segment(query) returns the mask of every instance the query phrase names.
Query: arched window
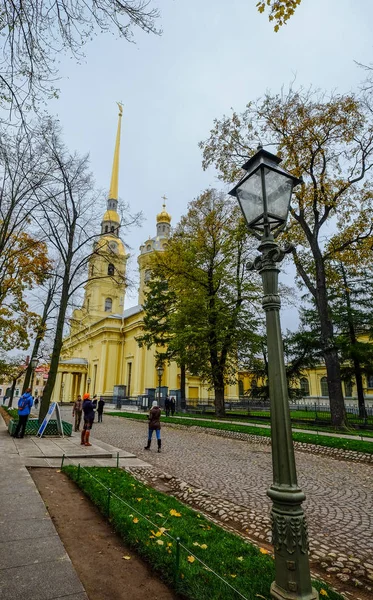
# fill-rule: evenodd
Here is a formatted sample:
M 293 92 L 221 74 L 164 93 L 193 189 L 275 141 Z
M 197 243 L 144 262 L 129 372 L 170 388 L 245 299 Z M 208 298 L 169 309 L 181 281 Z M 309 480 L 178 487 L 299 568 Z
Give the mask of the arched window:
M 114 233 L 115 229 L 115 228 L 112 224 L 111 228 L 111 232 Z
M 239 394 L 240 397 L 244 395 L 244 385 L 243 380 L 239 380 L 238 382 Z
M 151 246 L 152 245 L 148 244 L 146 249 L 148 250 L 146 251 L 150 251 L 151 250 Z
M 105 229 L 105 233 L 108 233 L 108 227 L 106 224 Z
M 327 397 L 329 396 L 329 392 L 327 383 L 327 379 L 325 376 L 321 378 L 320 382 L 321 392 L 321 396 L 325 396 Z
M 110 263 L 108 265 L 108 275 L 113 276 L 114 274 L 114 264 Z
M 110 298 L 106 298 L 105 303 L 105 312 L 111 312 L 112 308 L 112 299 Z
M 300 379 L 300 386 L 303 396 L 309 396 L 310 394 L 309 386 L 309 382 L 307 378 L 304 377 Z
M 351 397 L 352 395 L 352 382 L 350 381 L 345 381 L 344 383 L 345 393 L 345 397 Z

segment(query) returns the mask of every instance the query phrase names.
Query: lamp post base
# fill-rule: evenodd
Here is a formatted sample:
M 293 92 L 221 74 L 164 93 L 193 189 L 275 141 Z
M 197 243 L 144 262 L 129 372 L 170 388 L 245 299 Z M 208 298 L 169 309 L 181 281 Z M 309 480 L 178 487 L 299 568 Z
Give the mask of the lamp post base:
M 276 582 L 272 582 L 270 590 L 271 596 L 274 600 L 319 600 L 319 594 L 315 588 L 311 588 L 311 591 L 308 593 L 300 595 L 295 591 L 287 591 L 282 588 L 278 586 Z

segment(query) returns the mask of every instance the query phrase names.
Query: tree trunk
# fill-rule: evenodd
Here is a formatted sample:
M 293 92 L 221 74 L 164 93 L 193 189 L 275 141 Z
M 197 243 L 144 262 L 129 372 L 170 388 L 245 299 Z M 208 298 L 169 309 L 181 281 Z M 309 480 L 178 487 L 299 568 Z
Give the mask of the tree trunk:
M 10 398 L 8 404 L 8 408 L 11 408 L 13 404 L 14 391 L 15 391 L 16 384 L 18 377 L 12 380 L 12 384 Z
M 55 384 L 63 341 L 63 331 L 68 301 L 70 269 L 67 267 L 64 276 L 61 297 L 61 301 L 57 321 L 54 341 L 47 383 L 44 390 L 39 413 L 39 424 L 43 421 L 48 411 L 53 390 Z
M 219 370 L 215 373 L 214 382 L 214 390 L 215 396 L 214 400 L 215 410 L 215 415 L 220 418 L 225 416 L 225 411 L 224 388 L 224 380 L 223 373 Z
M 356 382 L 358 399 L 359 415 L 362 418 L 366 418 L 365 401 L 363 388 L 362 371 L 360 362 L 355 356 L 353 360 L 355 377 Z M 341 264 L 345 292 L 348 320 L 349 333 L 350 341 L 352 346 L 356 345 L 357 339 L 354 322 L 352 314 L 351 299 L 347 279 L 345 270 L 343 264 Z
M 22 390 L 22 395 L 28 387 L 31 379 L 32 373 L 32 359 L 37 358 L 39 351 L 40 345 L 44 337 L 45 327 L 49 311 L 50 306 L 54 295 L 54 289 L 49 289 L 46 301 L 44 306 L 43 313 L 37 332 L 37 334 L 31 356 L 25 375 L 24 382 Z
M 346 427 L 346 417 L 344 401 L 341 382 L 340 363 L 337 348 L 334 341 L 334 337 L 333 324 L 330 317 L 330 309 L 327 295 L 325 270 L 323 261 L 320 252 L 314 252 L 317 284 L 316 289 L 316 300 L 320 322 L 321 336 L 321 344 L 326 367 L 331 416 L 331 422 L 334 427 Z

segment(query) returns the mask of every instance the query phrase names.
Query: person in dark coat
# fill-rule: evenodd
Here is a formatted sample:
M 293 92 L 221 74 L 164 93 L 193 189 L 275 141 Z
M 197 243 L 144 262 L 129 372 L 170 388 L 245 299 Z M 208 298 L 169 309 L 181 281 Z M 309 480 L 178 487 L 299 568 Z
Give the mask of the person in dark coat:
M 152 402 L 152 407 L 149 413 L 148 420 L 149 418 L 148 435 L 148 442 L 144 449 L 146 450 L 150 450 L 153 432 L 154 430 L 156 433 L 158 448 L 158 452 L 161 452 L 161 437 L 160 432 L 161 426 L 160 422 L 161 414 L 161 410 L 158 406 L 157 400 Z
M 98 417 L 98 422 L 102 422 L 102 418 L 105 402 L 101 397 L 98 403 L 97 413 Z
M 174 416 L 176 406 L 175 397 L 172 396 L 170 399 L 170 402 L 171 416 Z
M 29 387 L 25 392 L 20 398 L 18 402 L 18 415 L 19 419 L 13 437 L 15 438 L 19 437 L 22 438 L 24 437 L 28 419 L 33 405 L 33 398 L 31 394 L 31 390 Z
M 81 445 L 89 446 L 93 445 L 89 441 L 90 433 L 94 419 L 94 410 L 92 400 L 91 402 L 89 393 L 85 393 L 83 397 L 83 405 L 84 421 L 83 430 L 81 436 Z
M 171 405 L 169 396 L 166 396 L 165 401 L 165 413 L 166 417 L 169 417 L 170 411 L 170 409 Z

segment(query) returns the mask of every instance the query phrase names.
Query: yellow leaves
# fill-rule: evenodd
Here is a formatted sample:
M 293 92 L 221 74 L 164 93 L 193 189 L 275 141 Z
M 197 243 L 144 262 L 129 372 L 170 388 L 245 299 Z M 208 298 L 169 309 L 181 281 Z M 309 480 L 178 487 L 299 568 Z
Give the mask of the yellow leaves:
M 328 594 L 325 589 L 322 588 L 320 591 L 320 595 L 324 596 L 328 596 Z
M 187 557 L 187 561 L 190 563 L 194 563 L 195 561 L 195 557 L 190 555 Z
M 237 560 L 241 561 L 241 562 L 245 559 L 241 556 L 240 556 L 236 558 L 238 559 Z
M 126 560 L 130 560 L 132 558 L 128 555 L 124 555 L 123 557 L 122 555 L 122 559 Z
M 260 553 L 265 554 L 269 554 L 269 551 L 263 548 L 258 549 L 260 550 Z
M 137 524 L 139 521 L 139 519 L 135 517 L 133 520 L 133 523 Z
M 169 514 L 172 516 L 177 517 L 181 517 L 181 513 L 178 513 L 175 509 L 171 509 Z
M 162 517 L 160 518 L 165 518 L 163 514 L 161 513 L 156 513 L 156 515 Z
M 158 531 L 159 532 L 156 532 L 155 536 L 157 537 L 161 537 L 162 536 L 162 532 Z
M 201 546 L 200 544 L 200 548 L 204 550 L 207 549 L 208 546 L 206 544 L 202 544 Z
M 137 498 L 138 503 L 139 502 L 143 501 L 142 500 L 141 496 L 140 498 Z
M 172 547 L 173 543 L 172 545 L 172 542 L 168 542 L 167 545 L 167 547 Z
M 230 577 L 235 578 L 238 576 L 235 574 L 230 574 Z
M 164 541 L 159 539 L 155 542 L 159 545 L 162 546 L 164 545 Z

